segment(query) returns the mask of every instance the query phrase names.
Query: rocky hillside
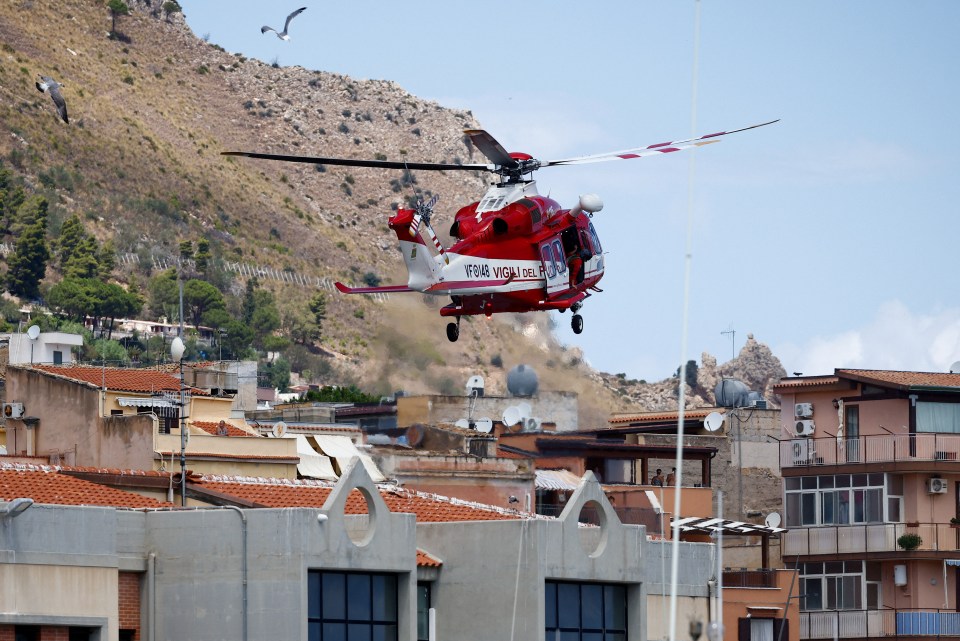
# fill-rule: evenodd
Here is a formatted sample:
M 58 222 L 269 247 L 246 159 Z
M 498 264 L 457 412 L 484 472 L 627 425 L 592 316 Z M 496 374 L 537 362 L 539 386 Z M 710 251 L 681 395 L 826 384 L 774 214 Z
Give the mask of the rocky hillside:
M 441 194 L 437 214 L 440 235 L 454 208 L 481 194 L 487 177 L 464 172 L 393 176 L 374 170 L 277 163 L 220 156 L 225 150 L 253 150 L 273 153 L 470 163 L 481 159 L 462 134 L 464 128 L 480 126 L 469 111 L 454 110 L 417 98 L 390 81 L 364 80 L 298 67 L 276 67 L 225 51 L 194 36 L 178 13 L 164 14 L 161 0 L 129 0 L 131 14 L 118 17 L 114 37 L 106 4 L 97 0 L 61 0 L 56 3 L 14 0 L 0 3 L 0 151 L 4 163 L 50 200 L 52 233 L 74 212 L 100 240 L 113 239 L 120 254 L 138 259 L 121 261 L 115 280 L 134 287 L 150 276 L 152 265 L 175 256 L 180 240 L 210 239 L 215 262 L 239 261 L 324 282 L 339 280 L 356 284 L 374 277 L 386 284 L 403 282 L 405 274 L 386 220 L 392 209 L 419 194 Z M 357 382 L 382 394 L 393 390 L 458 392 L 470 374 L 484 374 L 491 393 L 504 392 L 505 371 L 520 362 L 531 364 L 540 375 L 542 388 L 579 391 L 584 425 L 601 424 L 612 411 L 659 408 L 671 403 L 671 381 L 645 386 L 591 371 L 577 351 L 564 348 L 553 338 L 545 313 L 468 320 L 456 345 L 444 340 L 444 322 L 436 314 L 443 301 L 418 295 L 393 295 L 387 301 L 330 294 L 322 348 L 331 360 L 325 382 Z M 767 383 L 783 371 L 767 349 L 752 341 L 734 362 L 720 367 L 705 354 L 694 393 L 703 403 L 712 401 L 711 378 L 727 371 L 740 372 L 749 384 Z M 58 121 L 51 99 L 33 87 L 39 73 L 62 81 L 71 124 Z M 312 292 L 300 285 L 271 283 L 282 306 L 304 308 Z M 243 275 L 225 275 L 223 287 L 242 292 Z

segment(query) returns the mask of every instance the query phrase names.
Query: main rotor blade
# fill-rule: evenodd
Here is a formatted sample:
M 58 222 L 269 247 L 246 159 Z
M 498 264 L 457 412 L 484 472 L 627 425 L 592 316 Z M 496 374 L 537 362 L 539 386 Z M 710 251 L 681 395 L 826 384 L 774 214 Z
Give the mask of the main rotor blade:
M 387 169 L 442 171 L 448 170 L 459 171 L 488 171 L 493 172 L 497 169 L 492 165 L 474 164 L 469 165 L 446 163 L 433 163 L 390 161 L 315 157 L 297 156 L 249 152 L 227 151 L 220 154 L 227 156 L 239 156 L 288 162 L 348 166 Z
M 476 129 L 478 130 L 465 130 L 465 134 L 469 137 L 476 148 L 487 158 L 496 165 L 510 168 L 515 167 L 519 164 L 517 160 L 511 157 L 501 144 L 491 135 L 484 130 Z
M 585 164 L 620 159 L 630 159 L 653 155 L 673 152 L 697 146 L 702 146 L 716 142 L 723 136 L 753 129 L 779 122 L 775 120 L 730 131 L 719 132 L 685 140 L 661 143 L 624 150 L 557 160 L 546 161 L 542 163 L 541 167 L 565 165 Z

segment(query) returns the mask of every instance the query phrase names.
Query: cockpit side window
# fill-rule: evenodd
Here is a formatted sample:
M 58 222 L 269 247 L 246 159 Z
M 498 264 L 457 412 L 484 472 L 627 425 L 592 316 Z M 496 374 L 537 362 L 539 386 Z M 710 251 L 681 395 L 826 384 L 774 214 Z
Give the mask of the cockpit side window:
M 590 223 L 589 226 L 590 233 L 593 243 L 595 254 L 601 254 L 603 250 L 601 245 L 596 231 L 592 223 Z
M 547 277 L 550 278 L 554 277 L 555 273 L 554 264 L 552 256 L 551 245 L 543 245 L 541 252 L 542 252 L 542 260 L 547 271 Z

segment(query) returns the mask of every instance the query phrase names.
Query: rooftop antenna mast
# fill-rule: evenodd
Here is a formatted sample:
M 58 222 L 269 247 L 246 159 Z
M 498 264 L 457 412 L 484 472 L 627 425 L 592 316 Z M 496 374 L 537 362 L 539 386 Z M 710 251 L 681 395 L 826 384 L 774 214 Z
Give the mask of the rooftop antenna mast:
M 735 338 L 736 330 L 731 327 L 731 328 L 725 331 L 721 331 L 721 335 L 731 334 L 731 360 L 735 359 Z

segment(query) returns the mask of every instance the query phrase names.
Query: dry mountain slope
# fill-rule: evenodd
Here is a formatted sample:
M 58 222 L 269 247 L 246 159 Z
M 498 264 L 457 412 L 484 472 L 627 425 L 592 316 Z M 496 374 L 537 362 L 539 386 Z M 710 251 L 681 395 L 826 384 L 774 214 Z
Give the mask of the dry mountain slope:
M 152 256 L 173 256 L 179 240 L 208 237 L 218 259 L 239 260 L 314 276 L 356 283 L 369 273 L 393 284 L 406 279 L 394 240 L 385 223 L 391 208 L 413 196 L 415 188 L 442 195 L 436 225 L 441 232 L 456 207 L 482 194 L 484 177 L 463 172 L 405 176 L 375 170 L 283 164 L 220 156 L 227 149 L 294 154 L 462 162 L 481 160 L 464 139 L 462 129 L 479 125 L 470 114 L 419 99 L 389 81 L 352 79 L 338 74 L 295 67 L 278 68 L 225 51 L 194 36 L 177 13 L 164 20 L 158 0 L 131 0 L 131 14 L 117 19 L 121 40 L 106 37 L 111 21 L 104 3 L 94 0 L 62 0 L 54 4 L 15 0 L 0 4 L 0 152 L 9 164 L 51 197 L 53 230 L 68 213 L 78 213 L 99 239 L 115 238 L 119 252 L 137 252 L 142 270 Z M 458 344 L 446 342 L 436 299 L 429 301 L 418 295 L 394 296 L 384 305 L 362 297 L 330 296 L 323 346 L 336 355 L 339 373 L 379 390 L 459 391 L 469 374 L 486 374 L 492 393 L 503 392 L 504 370 L 522 361 L 534 365 L 545 388 L 579 391 L 584 425 L 597 425 L 612 411 L 629 409 L 629 397 L 611 386 L 553 338 L 545 314 L 468 321 Z M 38 72 L 61 80 L 72 120 L 69 126 L 57 120 L 49 99 L 32 86 Z M 275 290 L 283 306 L 304 306 L 312 291 L 278 283 Z

